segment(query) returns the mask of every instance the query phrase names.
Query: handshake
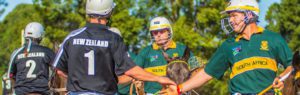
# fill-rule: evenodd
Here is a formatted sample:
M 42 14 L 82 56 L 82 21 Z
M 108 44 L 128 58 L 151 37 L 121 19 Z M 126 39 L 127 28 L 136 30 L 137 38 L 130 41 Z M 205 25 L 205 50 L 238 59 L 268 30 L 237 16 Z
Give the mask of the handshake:
M 159 83 L 164 87 L 159 91 L 154 94 L 155 95 L 159 94 L 160 95 L 180 95 L 181 91 L 181 85 L 178 85 L 173 81 L 166 77 L 159 77 L 157 81 Z M 130 95 L 132 95 L 133 84 L 134 86 L 135 84 L 134 88 L 135 86 L 135 90 L 137 94 L 138 95 L 146 95 L 144 89 L 144 85 L 143 81 L 133 80 L 131 85 L 130 88 Z

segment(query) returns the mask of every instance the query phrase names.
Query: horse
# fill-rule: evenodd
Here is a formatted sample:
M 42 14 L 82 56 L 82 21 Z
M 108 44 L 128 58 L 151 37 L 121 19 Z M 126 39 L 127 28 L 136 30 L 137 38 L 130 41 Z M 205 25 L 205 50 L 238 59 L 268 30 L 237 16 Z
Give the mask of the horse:
M 167 54 L 164 51 L 163 54 L 168 63 L 166 72 L 166 76 L 172 80 L 177 84 L 180 84 L 187 80 L 191 77 L 195 75 L 196 73 L 204 68 L 205 67 L 200 65 L 202 65 L 198 57 L 195 56 L 190 58 L 190 51 L 188 47 L 187 47 L 184 52 L 184 53 L 183 57 L 179 57 L 169 58 Z M 163 95 L 178 95 L 177 91 L 174 91 L 167 87 L 163 87 L 162 91 L 166 91 L 167 92 Z M 191 95 L 191 92 L 186 92 L 188 93 L 182 93 L 185 95 Z M 198 93 L 194 91 L 197 95 Z
M 183 83 L 183 82 L 187 80 L 192 76 L 196 74 L 196 73 L 204 68 L 204 66 L 201 66 L 200 62 L 199 57 L 194 57 L 190 58 L 190 51 L 188 47 L 187 47 L 184 52 L 184 53 L 183 57 L 177 57 L 169 58 L 168 54 L 166 53 L 162 50 L 163 55 L 167 62 L 166 71 L 166 76 L 172 80 L 177 84 Z M 144 83 L 141 81 L 133 81 L 131 85 L 130 92 L 130 94 L 128 95 L 132 95 L 133 89 L 136 91 L 137 95 L 145 95 L 144 88 Z M 175 91 L 175 92 L 166 86 L 164 86 L 161 91 L 163 95 L 178 95 L 177 91 Z M 190 62 L 193 63 L 191 67 Z M 192 92 L 189 92 L 185 94 L 189 94 Z M 134 88 L 133 88 L 133 84 L 136 87 Z M 195 93 L 197 94 L 196 91 Z M 155 94 L 157 94 L 156 92 Z
M 285 81 L 284 83 L 284 87 L 282 91 L 283 95 L 300 95 L 300 52 L 298 51 L 296 51 L 293 56 L 292 67 L 293 65 L 293 70 L 290 75 Z
M 146 94 L 144 90 L 144 82 L 133 79 L 131 84 L 130 87 L 129 95 L 133 95 L 133 88 L 135 91 L 136 95 L 146 95 Z
M 65 79 L 57 74 L 57 71 L 54 71 L 51 75 L 49 82 L 49 85 L 48 83 L 50 90 L 50 95 L 66 95 L 67 92 L 66 87 L 66 79 Z

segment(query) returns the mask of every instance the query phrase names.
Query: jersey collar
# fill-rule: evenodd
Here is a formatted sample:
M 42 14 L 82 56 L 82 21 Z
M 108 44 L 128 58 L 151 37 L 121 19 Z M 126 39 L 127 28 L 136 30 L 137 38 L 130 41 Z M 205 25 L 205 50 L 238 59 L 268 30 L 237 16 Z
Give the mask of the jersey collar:
M 264 30 L 265 29 L 259 26 L 258 29 L 258 31 L 253 34 L 259 34 L 263 33 Z M 244 37 L 240 34 L 236 36 L 235 41 L 235 42 L 239 42 L 240 39 Z
M 91 28 L 105 29 L 108 29 L 108 27 L 104 25 L 100 24 L 93 23 L 87 22 L 86 25 L 86 27 Z
M 172 49 L 176 48 L 176 44 L 172 39 L 169 45 L 168 44 L 168 49 L 170 48 L 174 48 Z M 153 49 L 156 50 L 160 49 L 160 45 L 159 47 L 156 43 L 153 43 L 152 46 Z

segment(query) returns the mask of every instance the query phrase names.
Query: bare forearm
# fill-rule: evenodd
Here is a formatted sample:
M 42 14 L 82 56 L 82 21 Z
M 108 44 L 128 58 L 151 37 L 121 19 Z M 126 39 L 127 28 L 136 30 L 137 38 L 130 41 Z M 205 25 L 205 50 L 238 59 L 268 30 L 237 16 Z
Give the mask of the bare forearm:
M 293 67 L 292 66 L 288 66 L 280 75 L 280 77 L 281 77 L 285 75 L 293 70 Z
M 152 74 L 143 70 L 141 67 L 137 66 L 136 66 L 132 68 L 126 72 L 125 71 L 125 75 L 131 76 L 132 77 L 138 80 L 147 81 L 154 81 L 152 82 L 157 81 L 158 81 L 158 78 L 160 77 L 153 75 L 155 74 Z
M 129 77 L 131 76 L 124 75 L 120 75 L 122 76 L 118 76 L 118 84 L 126 84 L 124 85 L 131 83 L 131 82 L 133 78 Z
M 204 69 L 202 70 L 196 74 L 196 75 L 192 77 L 188 80 L 182 84 L 182 92 L 184 92 L 189 91 L 193 89 L 201 86 L 211 79 L 213 78 L 205 72 Z

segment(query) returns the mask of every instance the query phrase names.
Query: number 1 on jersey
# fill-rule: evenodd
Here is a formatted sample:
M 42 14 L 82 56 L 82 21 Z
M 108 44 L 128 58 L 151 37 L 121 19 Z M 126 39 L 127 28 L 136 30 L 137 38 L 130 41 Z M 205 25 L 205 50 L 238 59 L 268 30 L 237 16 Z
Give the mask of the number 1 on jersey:
M 88 75 L 94 75 L 95 74 L 94 65 L 94 51 L 93 50 L 89 51 L 87 54 L 86 52 L 84 56 L 88 58 Z

